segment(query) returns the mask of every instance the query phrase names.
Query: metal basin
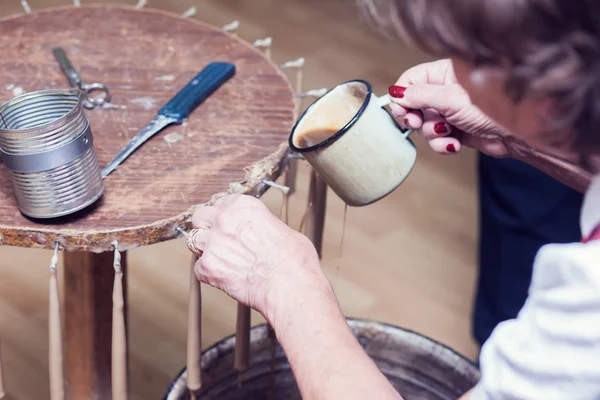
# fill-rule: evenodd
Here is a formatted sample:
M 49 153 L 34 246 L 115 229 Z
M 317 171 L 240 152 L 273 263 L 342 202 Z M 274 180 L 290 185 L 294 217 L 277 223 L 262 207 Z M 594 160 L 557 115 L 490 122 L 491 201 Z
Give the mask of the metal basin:
M 445 346 L 417 333 L 386 324 L 364 320 L 348 319 L 349 326 L 367 353 L 402 396 L 406 400 L 455 400 L 475 385 L 479 379 L 479 370 L 472 362 Z M 275 355 L 275 397 L 271 389 L 272 343 L 268 335 L 267 325 L 253 326 L 251 333 L 251 352 L 249 369 L 243 374 L 241 384 L 238 383 L 238 376 L 233 367 L 235 336 L 227 337 L 203 352 L 202 362 L 203 376 L 203 388 L 198 399 L 207 400 L 264 400 L 271 399 L 294 400 L 301 399 L 295 380 L 282 348 L 277 344 Z M 170 386 L 164 400 L 181 400 L 190 398 L 186 388 L 185 368 Z

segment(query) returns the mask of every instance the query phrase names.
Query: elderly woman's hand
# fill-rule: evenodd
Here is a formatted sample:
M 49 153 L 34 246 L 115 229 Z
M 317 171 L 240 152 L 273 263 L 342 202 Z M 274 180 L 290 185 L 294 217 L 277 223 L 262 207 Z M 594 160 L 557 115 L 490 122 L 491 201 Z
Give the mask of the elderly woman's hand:
M 459 152 L 462 145 L 474 148 L 494 157 L 504 157 L 509 154 L 504 143 L 504 130 L 472 104 L 468 94 L 458 83 L 451 60 L 445 59 L 418 65 L 406 71 L 389 91 L 392 99 L 391 112 L 399 121 L 401 125 L 420 131 L 434 151 L 444 154 Z
M 332 290 L 321 270 L 316 250 L 308 238 L 289 227 L 269 211 L 261 201 L 251 196 L 239 195 L 228 195 L 218 200 L 214 205 L 201 208 L 193 215 L 193 226 L 200 230 L 195 236 L 195 246 L 203 252 L 196 265 L 196 274 L 200 280 L 225 292 L 236 300 L 253 308 L 259 312 L 269 321 L 273 316 L 274 310 L 273 305 L 292 291 L 310 290 L 316 287 L 320 290 Z

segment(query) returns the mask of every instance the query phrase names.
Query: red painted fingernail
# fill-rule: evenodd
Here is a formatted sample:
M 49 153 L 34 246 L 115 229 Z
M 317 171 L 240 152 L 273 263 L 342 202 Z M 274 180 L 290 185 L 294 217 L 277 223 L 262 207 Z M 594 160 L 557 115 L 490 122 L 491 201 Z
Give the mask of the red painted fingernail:
M 446 146 L 446 150 L 451 153 L 457 152 L 456 151 L 454 144 L 449 144 Z
M 398 98 L 402 98 L 404 97 L 404 93 L 406 89 L 406 87 L 398 86 L 389 86 L 388 91 L 388 92 L 391 97 Z
M 408 119 L 404 119 L 404 123 L 407 128 L 411 128 L 409 122 L 409 120 Z
M 445 123 L 439 122 L 441 123 L 437 123 L 434 127 L 434 132 L 439 134 L 448 132 L 447 131 L 447 128 Z

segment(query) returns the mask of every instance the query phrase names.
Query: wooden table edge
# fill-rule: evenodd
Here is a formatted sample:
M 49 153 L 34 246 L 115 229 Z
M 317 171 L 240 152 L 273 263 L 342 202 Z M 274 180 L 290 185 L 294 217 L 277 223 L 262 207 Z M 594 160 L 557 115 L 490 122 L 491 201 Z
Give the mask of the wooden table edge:
M 191 229 L 191 218 L 195 210 L 201 207 L 213 204 L 220 197 L 226 194 L 243 194 L 261 197 L 270 187 L 262 182 L 266 180 L 276 181 L 287 167 L 289 148 L 287 142 L 281 144 L 278 150 L 274 153 L 246 168 L 246 175 L 244 180 L 240 182 L 231 182 L 228 189 L 216 194 L 206 203 L 193 206 L 186 211 L 172 218 L 161 220 L 147 225 L 126 227 L 121 229 L 104 230 L 84 232 L 70 229 L 64 230 L 40 227 L 36 229 L 8 227 L 0 224 L 0 245 L 30 248 L 53 249 L 57 241 L 63 251 L 85 251 L 95 253 L 100 253 L 114 250 L 113 241 L 117 240 L 119 244 L 119 250 L 123 251 L 179 238 L 183 235 L 177 231 L 178 226 L 185 230 Z

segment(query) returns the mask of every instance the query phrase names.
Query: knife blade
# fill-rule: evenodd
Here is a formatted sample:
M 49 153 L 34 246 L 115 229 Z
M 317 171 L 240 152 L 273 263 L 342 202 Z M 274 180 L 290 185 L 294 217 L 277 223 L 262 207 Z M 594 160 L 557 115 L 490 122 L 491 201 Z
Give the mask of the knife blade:
M 201 104 L 215 91 L 226 82 L 233 77 L 236 71 L 235 65 L 223 62 L 214 62 L 209 64 L 198 74 L 168 102 L 159 110 L 157 116 L 132 139 L 107 165 L 101 172 L 102 178 L 105 178 L 121 164 L 136 150 L 152 137 L 166 127 L 173 124 L 181 124 L 191 113 L 196 108 Z

